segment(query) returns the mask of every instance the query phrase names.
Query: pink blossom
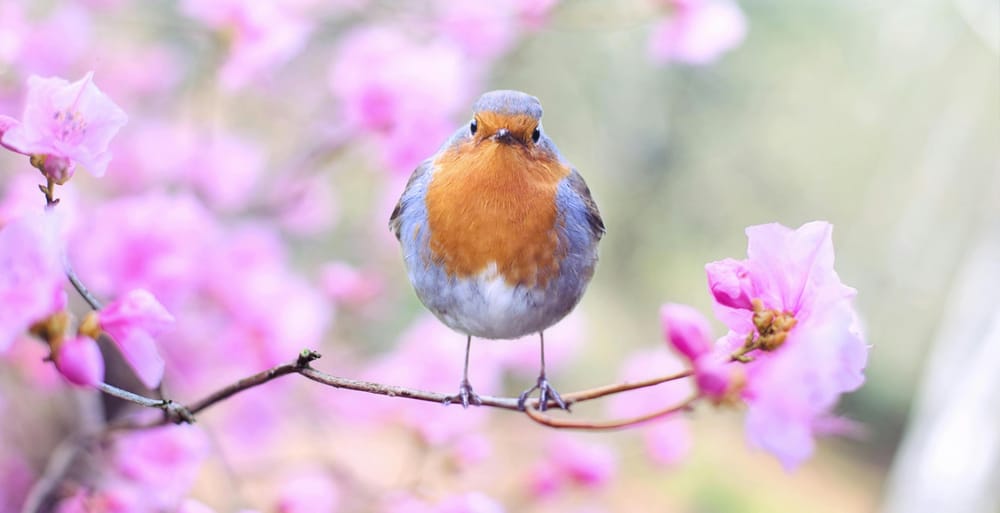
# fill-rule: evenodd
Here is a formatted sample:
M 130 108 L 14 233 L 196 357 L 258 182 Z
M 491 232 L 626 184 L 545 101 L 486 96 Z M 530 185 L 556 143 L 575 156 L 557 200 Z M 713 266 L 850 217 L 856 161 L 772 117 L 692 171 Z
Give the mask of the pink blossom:
M 34 323 L 53 313 L 63 306 L 63 284 L 65 280 L 61 257 L 61 247 L 55 215 L 46 213 L 25 216 L 0 227 L 0 352 L 6 351 L 16 337 L 25 332 Z
M 208 2 L 197 0 L 185 0 L 181 7 L 186 13 L 212 28 L 223 32 L 229 39 L 229 56 L 220 70 L 220 78 L 224 87 L 231 90 L 242 88 L 255 79 L 283 64 L 300 52 L 305 45 L 310 29 L 309 24 L 280 0 L 258 0 L 251 2 L 239 0 L 220 0 Z
M 833 268 L 832 226 L 824 222 L 812 222 L 794 230 L 775 224 L 748 227 L 748 257 L 744 264 L 750 280 L 749 296 L 759 303 L 759 311 L 782 318 L 785 331 L 776 335 L 757 335 L 769 345 L 752 353 L 753 361 L 746 365 L 747 383 L 743 395 L 749 405 L 747 429 L 750 442 L 775 454 L 787 469 L 793 469 L 813 452 L 813 435 L 829 422 L 831 411 L 840 395 L 858 388 L 864 380 L 862 372 L 867 360 L 867 346 L 857 328 L 857 316 L 852 305 L 854 290 L 844 285 Z M 716 303 L 716 315 L 732 330 L 716 349 L 723 354 L 738 349 L 748 335 L 755 333 L 755 311 Z M 709 265 L 710 283 L 734 281 L 741 278 L 717 274 L 739 272 L 741 266 Z
M 548 460 L 541 460 L 529 469 L 527 486 L 532 495 L 538 498 L 552 497 L 561 490 L 566 481 L 564 476 L 558 467 Z
M 281 485 L 276 509 L 278 513 L 333 513 L 337 511 L 340 500 L 340 491 L 333 480 L 324 472 L 318 469 L 310 469 L 298 473 L 292 476 Z
M 52 355 L 58 371 L 71 383 L 82 387 L 93 387 L 102 382 L 104 378 L 104 361 L 97 343 L 89 337 L 80 336 L 63 340 L 58 346 L 58 350 Z
M 80 164 L 97 177 L 103 176 L 111 158 L 108 146 L 112 138 L 126 122 L 127 118 L 123 111 L 98 89 L 93 81 L 93 71 L 81 79 L 71 84 L 61 78 L 42 78 L 35 76 L 29 77 L 27 99 L 20 124 L 9 129 L 4 133 L 0 142 L 4 146 L 20 153 L 33 156 L 44 161 L 44 171 L 59 183 L 69 178 L 76 163 Z
M 164 364 L 153 338 L 165 330 L 173 323 L 174 319 L 149 291 L 138 289 L 129 292 L 105 306 L 98 314 L 100 327 L 110 336 L 126 360 L 143 383 L 150 388 L 156 387 L 163 380 Z
M 650 53 L 653 59 L 658 62 L 675 61 L 695 65 L 704 65 L 715 61 L 723 54 L 740 45 L 746 36 L 747 23 L 743 13 L 736 3 L 730 0 L 672 0 L 675 10 L 673 14 L 657 23 L 650 40 Z

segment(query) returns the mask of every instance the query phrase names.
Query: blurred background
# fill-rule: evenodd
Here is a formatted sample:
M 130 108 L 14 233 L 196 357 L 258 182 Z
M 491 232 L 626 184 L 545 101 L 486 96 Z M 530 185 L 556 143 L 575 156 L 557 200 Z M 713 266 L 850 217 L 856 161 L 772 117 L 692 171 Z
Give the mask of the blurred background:
M 833 222 L 838 274 L 854 288 L 871 349 L 864 387 L 843 399 L 836 412 L 864 426 L 854 437 L 822 439 L 814 458 L 790 474 L 771 455 L 746 445 L 742 411 L 700 407 L 669 432 L 552 433 L 511 412 L 463 411 L 326 389 L 293 377 L 276 382 L 205 412 L 195 441 L 114 441 L 81 451 L 48 501 L 128 487 L 141 491 L 179 471 L 162 460 L 188 460 L 181 489 L 159 502 L 156 511 L 175 511 L 180 497 L 193 497 L 219 511 L 259 511 L 860 512 L 1000 512 L 1000 134 L 1000 5 L 990 0 L 919 1 L 627 1 L 570 0 L 497 4 L 345 0 L 263 2 L 259 13 L 236 2 L 0 2 L 0 113 L 19 117 L 28 74 L 77 79 L 93 68 L 96 82 L 131 118 L 111 145 L 116 157 L 104 179 L 80 173 L 60 191 L 72 220 L 69 255 L 83 277 L 104 298 L 139 285 L 152 289 L 177 318 L 177 329 L 160 343 L 167 362 L 166 393 L 190 401 L 233 379 L 293 358 L 300 347 L 319 347 L 325 356 L 315 366 L 335 374 L 448 392 L 459 382 L 463 339 L 429 317 L 411 291 L 386 219 L 411 169 L 469 117 L 471 102 L 483 91 L 508 87 L 534 93 L 545 106 L 545 130 L 589 183 L 608 227 L 596 276 L 578 310 L 552 331 L 553 381 L 564 392 L 622 380 L 634 355 L 663 355 L 663 375 L 673 366 L 659 328 L 658 306 L 669 300 L 712 311 L 703 269 L 705 262 L 746 255 L 745 226 L 776 221 L 792 227 L 817 219 Z M 38 343 L 25 339 L 2 357 L 0 455 L 6 468 L 4 511 L 19 511 L 62 438 L 131 410 L 47 378 Z M 473 342 L 472 379 L 480 393 L 514 395 L 533 380 L 537 342 Z M 0 154 L 0 223 L 35 198 L 36 175 L 21 155 Z M 586 404 L 575 415 L 610 416 L 608 405 Z M 164 272 L 163 254 L 182 262 L 178 276 Z M 671 389 L 644 397 L 669 402 L 679 396 Z M 157 465 L 122 461 L 154 452 Z

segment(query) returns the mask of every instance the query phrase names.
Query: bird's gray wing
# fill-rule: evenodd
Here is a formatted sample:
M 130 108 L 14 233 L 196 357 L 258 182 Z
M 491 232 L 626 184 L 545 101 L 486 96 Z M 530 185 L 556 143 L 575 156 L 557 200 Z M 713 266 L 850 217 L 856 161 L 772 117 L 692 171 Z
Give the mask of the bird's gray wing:
M 566 177 L 567 183 L 583 203 L 585 210 L 585 216 L 590 231 L 595 240 L 600 240 L 606 232 L 606 228 L 598 208 L 592 197 L 590 190 L 582 177 L 575 169 L 571 169 L 570 175 Z
M 422 181 L 425 176 L 429 171 L 432 164 L 430 160 L 426 160 L 419 165 L 411 175 L 398 202 L 392 212 L 388 224 L 390 231 L 400 240 L 401 234 L 402 216 L 406 210 L 412 199 L 414 186 Z

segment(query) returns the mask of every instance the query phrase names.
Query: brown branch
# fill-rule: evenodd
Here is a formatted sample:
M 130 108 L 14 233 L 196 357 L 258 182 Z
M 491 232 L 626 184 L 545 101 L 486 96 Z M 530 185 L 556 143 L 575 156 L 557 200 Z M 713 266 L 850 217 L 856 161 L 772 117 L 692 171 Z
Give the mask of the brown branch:
M 594 430 L 615 430 L 633 426 L 684 411 L 690 410 L 692 406 L 701 396 L 695 395 L 679 404 L 636 417 L 603 421 L 592 421 L 569 419 L 559 419 L 532 408 L 526 409 L 525 414 L 532 420 L 542 425 L 554 428 L 563 429 Z
M 162 419 L 144 423 L 124 422 L 110 425 L 106 431 L 143 429 L 174 423 L 193 423 L 195 415 L 224 400 L 246 390 L 259 386 L 286 375 L 299 374 L 310 380 L 330 387 L 392 397 L 396 397 L 444 404 L 454 398 L 447 394 L 335 376 L 313 368 L 310 363 L 320 358 L 320 354 L 309 349 L 301 351 L 295 361 L 274 367 L 239 380 L 185 406 L 167 399 L 151 399 L 105 385 L 101 386 L 101 390 L 143 406 L 165 410 Z M 637 382 L 609 385 L 566 394 L 562 397 L 568 405 L 685 378 L 691 376 L 691 370 Z M 481 406 L 518 411 L 518 398 L 480 396 Z M 531 415 L 531 411 L 538 408 L 538 399 L 528 402 L 529 415 L 537 422 L 554 427 L 584 428 L 576 425 L 561 425 L 559 421 L 543 415 Z M 654 415 L 638 420 L 626 418 L 622 427 L 667 414 L 662 411 Z M 548 405 L 554 407 L 554 401 Z M 679 407 L 670 407 L 673 411 Z

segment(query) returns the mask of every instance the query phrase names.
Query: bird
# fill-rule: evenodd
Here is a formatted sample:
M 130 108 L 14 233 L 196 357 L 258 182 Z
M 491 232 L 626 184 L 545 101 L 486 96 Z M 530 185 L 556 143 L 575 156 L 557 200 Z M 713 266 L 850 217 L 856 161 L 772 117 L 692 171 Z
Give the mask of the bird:
M 466 337 L 465 363 L 458 393 L 445 398 L 445 405 L 459 400 L 464 408 L 482 403 L 469 381 L 469 356 L 472 338 L 513 339 L 536 333 L 540 340 L 540 372 L 534 385 L 520 394 L 517 406 L 523 411 L 528 397 L 538 389 L 538 408 L 545 411 L 550 401 L 564 410 L 568 405 L 546 379 L 544 331 L 575 309 L 593 276 L 598 259 L 598 244 L 607 229 L 585 180 L 562 155 L 542 127 L 542 105 L 536 97 L 516 90 L 497 90 L 484 93 L 474 103 L 472 120 L 455 131 L 434 154 L 416 166 L 390 216 L 389 227 L 400 243 L 407 274 L 419 300 L 445 325 Z

